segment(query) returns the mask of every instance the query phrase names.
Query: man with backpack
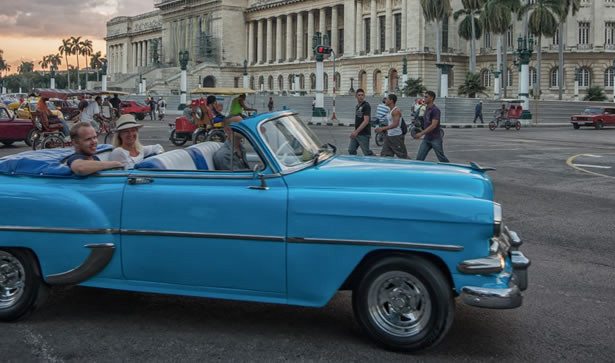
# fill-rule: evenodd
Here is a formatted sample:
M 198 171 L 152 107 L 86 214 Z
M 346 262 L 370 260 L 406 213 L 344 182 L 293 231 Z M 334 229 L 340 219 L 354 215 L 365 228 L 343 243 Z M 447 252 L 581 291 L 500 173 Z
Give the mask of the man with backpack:
M 390 110 L 386 117 L 387 121 L 387 125 L 376 129 L 375 133 L 387 132 L 381 154 L 384 157 L 391 157 L 396 156 L 404 159 L 408 159 L 407 150 L 405 144 L 405 134 L 407 131 L 400 109 L 396 106 L 397 96 L 394 94 L 389 94 L 386 99 L 386 105 Z
M 437 157 L 440 162 L 449 162 L 449 160 L 444 153 L 443 148 L 443 141 L 441 131 L 440 121 L 441 115 L 440 110 L 434 103 L 436 96 L 433 91 L 427 91 L 424 96 L 426 108 L 424 116 L 424 130 L 415 134 L 413 138 L 418 139 L 424 136 L 416 157 L 417 160 L 424 161 L 428 153 L 433 148 Z

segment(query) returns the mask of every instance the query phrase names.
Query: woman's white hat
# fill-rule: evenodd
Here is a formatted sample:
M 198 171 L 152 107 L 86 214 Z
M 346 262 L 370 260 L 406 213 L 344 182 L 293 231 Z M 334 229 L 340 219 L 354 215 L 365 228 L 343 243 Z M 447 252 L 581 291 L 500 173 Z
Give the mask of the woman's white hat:
M 114 132 L 118 132 L 124 130 L 134 128 L 140 128 L 144 126 L 145 125 L 139 124 L 137 123 L 133 115 L 129 114 L 125 114 L 120 116 L 120 117 L 117 121 L 117 126 L 114 130 Z

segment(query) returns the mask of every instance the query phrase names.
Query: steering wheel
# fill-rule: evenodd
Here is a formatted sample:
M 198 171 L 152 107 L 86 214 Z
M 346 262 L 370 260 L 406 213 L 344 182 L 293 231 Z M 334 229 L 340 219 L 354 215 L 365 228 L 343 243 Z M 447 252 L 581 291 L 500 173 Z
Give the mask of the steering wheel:
M 290 145 L 289 141 L 285 141 L 285 142 L 281 144 L 278 148 L 276 152 L 276 156 L 280 159 L 285 159 L 290 156 L 294 156 L 294 151 Z

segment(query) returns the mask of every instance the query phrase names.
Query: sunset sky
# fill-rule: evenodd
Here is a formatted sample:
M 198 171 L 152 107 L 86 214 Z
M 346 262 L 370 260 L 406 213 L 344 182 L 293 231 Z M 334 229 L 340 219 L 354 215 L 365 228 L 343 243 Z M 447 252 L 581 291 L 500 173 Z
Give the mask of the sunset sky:
M 33 61 L 36 69 L 40 69 L 39 62 L 44 55 L 58 53 L 58 48 L 61 44 L 61 39 L 73 36 L 93 40 L 94 52 L 101 51 L 104 56 L 106 49 L 104 38 L 106 33 L 106 22 L 117 16 L 131 16 L 154 10 L 153 4 L 161 0 L 17 0 L 0 0 L 0 47 L 4 52 L 3 58 L 11 65 L 11 73 L 16 72 L 21 61 Z M 71 65 L 77 65 L 74 56 L 68 60 Z M 60 69 L 66 69 L 64 57 Z M 83 68 L 84 57 L 78 61 Z

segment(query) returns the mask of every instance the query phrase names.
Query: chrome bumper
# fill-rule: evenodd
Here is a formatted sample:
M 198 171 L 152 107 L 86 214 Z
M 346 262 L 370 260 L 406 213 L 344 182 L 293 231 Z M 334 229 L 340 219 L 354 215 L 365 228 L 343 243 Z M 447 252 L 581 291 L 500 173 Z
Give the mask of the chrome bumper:
M 508 288 L 491 288 L 468 286 L 462 287 L 460 296 L 463 302 L 469 305 L 479 307 L 495 309 L 511 309 L 521 306 L 523 298 L 522 291 L 526 290 L 528 285 L 528 277 L 527 268 L 530 266 L 531 262 L 523 253 L 517 250 L 512 250 L 519 247 L 522 243 L 516 233 L 505 228 L 502 237 L 510 246 L 509 254 L 513 269 L 513 273 Z M 478 264 L 472 265 L 467 263 L 461 266 L 466 268 L 468 272 L 472 271 L 472 267 L 476 270 L 488 271 L 487 264 L 483 264 L 480 269 Z M 492 263 L 492 267 L 498 264 L 493 258 Z

